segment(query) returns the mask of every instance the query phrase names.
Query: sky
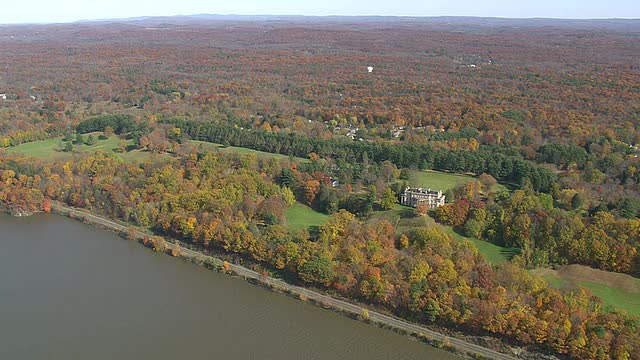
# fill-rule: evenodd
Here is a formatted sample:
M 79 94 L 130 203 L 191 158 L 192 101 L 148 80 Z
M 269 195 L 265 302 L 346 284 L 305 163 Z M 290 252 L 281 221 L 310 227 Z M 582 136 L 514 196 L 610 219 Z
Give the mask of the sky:
M 589 18 L 640 18 L 640 0 L 432 0 L 323 0 L 317 1 L 301 0 L 99 0 L 13 0 L 0 3 L 0 24 L 69 22 L 78 20 L 177 15 L 204 14 L 275 15 L 383 15 L 406 16 L 478 16 L 524 18 L 537 17 L 582 19 Z

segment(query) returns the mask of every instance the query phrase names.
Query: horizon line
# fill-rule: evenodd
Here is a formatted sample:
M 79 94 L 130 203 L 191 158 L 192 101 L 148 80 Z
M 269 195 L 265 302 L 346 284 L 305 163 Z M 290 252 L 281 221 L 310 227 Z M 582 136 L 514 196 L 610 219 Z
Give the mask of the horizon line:
M 394 14 L 390 15 L 382 14 L 280 14 L 238 14 L 230 13 L 226 14 L 214 13 L 194 13 L 191 14 L 151 15 L 145 15 L 125 17 L 107 18 L 93 18 L 59 21 L 38 21 L 30 22 L 0 23 L 1 26 L 47 25 L 68 24 L 76 24 L 96 22 L 139 21 L 147 20 L 157 18 L 172 18 L 187 17 L 208 16 L 231 17 L 292 17 L 325 18 L 339 17 L 344 18 L 418 18 L 424 19 L 433 18 L 462 18 L 485 19 L 516 20 L 549 20 L 582 21 L 603 21 L 622 20 L 635 21 L 640 20 L 640 17 L 620 17 L 598 18 L 576 18 L 535 16 L 529 17 L 489 16 L 467 15 L 416 15 Z

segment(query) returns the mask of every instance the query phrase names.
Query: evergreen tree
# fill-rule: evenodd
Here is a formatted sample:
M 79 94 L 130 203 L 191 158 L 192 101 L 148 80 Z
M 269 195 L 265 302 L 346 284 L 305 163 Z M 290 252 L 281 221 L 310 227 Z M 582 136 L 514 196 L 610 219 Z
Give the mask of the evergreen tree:
M 89 135 L 86 140 L 86 145 L 90 145 L 89 146 L 96 144 L 96 140 L 94 136 L 93 135 Z
M 78 145 L 81 145 L 85 143 L 85 141 L 83 135 L 79 133 L 77 133 L 76 136 L 74 143 Z
M 573 209 L 577 210 L 583 207 L 584 201 L 580 193 L 576 193 L 573 197 L 571 201 L 571 205 Z

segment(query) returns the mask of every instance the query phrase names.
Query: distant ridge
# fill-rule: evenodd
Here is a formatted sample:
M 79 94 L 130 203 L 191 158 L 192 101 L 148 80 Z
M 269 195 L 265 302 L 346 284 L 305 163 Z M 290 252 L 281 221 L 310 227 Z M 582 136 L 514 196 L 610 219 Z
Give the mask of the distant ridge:
M 373 15 L 350 16 L 342 15 L 313 16 L 303 15 L 248 15 L 195 14 L 191 15 L 157 16 L 145 16 L 126 18 L 89 19 L 66 23 L 7 24 L 2 26 L 73 24 L 128 23 L 143 25 L 173 24 L 178 25 L 204 25 L 217 22 L 281 22 L 304 23 L 387 23 L 391 22 L 396 23 L 435 25 L 444 26 L 507 27 L 525 27 L 529 28 L 548 27 L 626 31 L 640 31 L 640 19 L 624 19 L 620 18 L 602 19 L 571 19 L 549 18 L 512 18 L 490 17 L 454 16 L 395 16 Z

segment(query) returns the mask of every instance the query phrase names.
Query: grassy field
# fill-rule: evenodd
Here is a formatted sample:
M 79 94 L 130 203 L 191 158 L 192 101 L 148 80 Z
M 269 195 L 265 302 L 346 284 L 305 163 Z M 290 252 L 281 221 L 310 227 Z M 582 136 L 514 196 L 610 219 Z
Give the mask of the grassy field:
M 323 225 L 328 217 L 327 215 L 317 212 L 304 204 L 296 203 L 286 210 L 286 216 L 288 227 L 294 230 L 307 230 L 311 227 L 315 227 Z
M 229 146 L 231 147 L 224 147 L 220 144 L 192 140 L 191 142 L 197 145 L 202 145 L 204 149 L 211 150 L 217 150 L 223 153 L 234 153 L 242 155 L 246 154 L 250 154 L 255 155 L 258 157 L 267 158 L 284 159 L 288 159 L 289 157 L 285 155 L 265 152 L 255 150 L 246 148 Z M 301 158 L 295 157 L 293 158 L 299 162 L 307 162 L 310 160 Z
M 110 154 L 115 154 L 129 161 L 142 161 L 155 155 L 147 151 L 134 150 L 123 153 L 115 153 L 121 141 L 126 146 L 132 145 L 132 140 L 124 140 L 114 136 L 104 140 L 98 140 L 98 133 L 94 134 L 96 139 L 96 143 L 92 145 L 74 145 L 74 152 L 68 152 L 62 151 L 63 145 L 62 137 L 27 143 L 6 149 L 6 153 L 19 153 L 25 156 L 38 158 L 52 161 L 73 159 L 74 154 L 85 152 L 94 152 L 100 150 Z
M 640 317 L 640 294 L 626 291 L 622 289 L 605 285 L 587 281 L 575 281 L 580 285 L 591 290 L 593 294 L 602 299 L 603 305 L 608 306 L 626 311 L 629 313 Z M 571 280 L 565 279 L 552 275 L 546 275 L 542 277 L 552 286 L 558 288 L 564 288 L 570 286 Z
M 409 181 L 410 185 L 420 187 L 444 191 L 452 189 L 461 184 L 465 183 L 474 179 L 472 176 L 432 171 L 416 171 L 414 170 L 410 172 L 410 179 Z
M 64 145 L 61 137 L 27 143 L 6 149 L 6 153 L 19 153 L 25 156 L 54 161 L 59 160 L 69 160 L 73 158 L 74 153 L 83 152 L 93 152 L 100 150 L 110 154 L 116 154 L 129 161 L 143 161 L 155 155 L 151 152 L 138 150 L 133 150 L 122 153 L 116 153 L 119 143 L 123 141 L 126 147 L 132 145 L 132 140 L 122 140 L 115 135 L 105 140 L 97 140 L 99 133 L 94 134 L 97 141 L 95 145 L 74 145 L 74 152 L 68 152 L 62 151 Z M 222 145 L 198 141 L 191 141 L 197 145 L 202 144 L 205 149 L 210 150 L 215 149 L 223 153 L 252 154 L 264 158 L 287 159 L 288 157 L 284 155 L 268 153 L 245 148 L 233 147 L 222 148 Z M 293 159 L 303 162 L 308 161 L 307 159 L 297 158 Z
M 62 151 L 64 145 L 61 137 L 45 140 L 22 144 L 14 147 L 6 149 L 7 153 L 19 153 L 25 156 L 38 158 L 48 160 L 65 160 L 73 158 L 73 152 L 68 152 Z M 74 145 L 74 152 L 93 152 L 99 150 L 101 150 L 107 153 L 114 153 L 114 151 L 118 146 L 120 140 L 117 137 L 113 136 L 111 138 L 104 140 L 96 140 L 95 145 Z
M 640 279 L 634 278 L 629 275 L 594 269 L 580 265 L 570 265 L 556 270 L 550 269 L 540 269 L 532 270 L 532 274 L 542 276 L 552 287 L 563 288 L 570 286 L 572 282 L 591 290 L 593 294 L 601 298 L 605 306 L 621 309 L 626 311 L 633 315 L 640 316 Z
M 28 157 L 34 157 L 44 159 L 64 158 L 67 155 L 71 155 L 58 150 L 61 148 L 62 136 L 57 138 L 51 139 L 27 143 L 6 149 L 6 153 L 20 153 Z
M 387 220 L 396 227 L 398 233 L 404 232 L 416 227 L 424 226 L 431 227 L 438 227 L 444 232 L 452 236 L 458 241 L 469 240 L 475 244 L 481 254 L 492 264 L 499 264 L 508 261 L 517 251 L 517 249 L 509 248 L 504 248 L 478 239 L 465 237 L 455 232 L 451 227 L 436 223 L 431 217 L 425 216 L 413 216 L 413 208 L 402 206 L 396 204 L 392 210 L 375 212 L 371 219 Z
M 435 190 L 440 190 L 444 192 L 475 179 L 475 176 L 434 171 L 423 171 L 411 170 L 410 173 L 409 184 L 416 187 L 429 188 Z M 495 192 L 508 191 L 514 186 L 506 186 L 502 184 L 497 184 L 491 189 Z
M 510 260 L 513 256 L 517 254 L 518 249 L 514 248 L 507 248 L 498 246 L 489 242 L 478 239 L 466 237 L 455 232 L 451 227 L 438 224 L 444 232 L 449 234 L 459 241 L 465 240 L 471 240 L 478 249 L 481 254 L 492 264 L 499 264 Z
M 629 313 L 640 317 L 640 294 L 627 292 L 621 289 L 586 281 L 581 281 L 580 284 L 589 289 L 597 296 L 601 298 L 604 304 L 629 312 Z

